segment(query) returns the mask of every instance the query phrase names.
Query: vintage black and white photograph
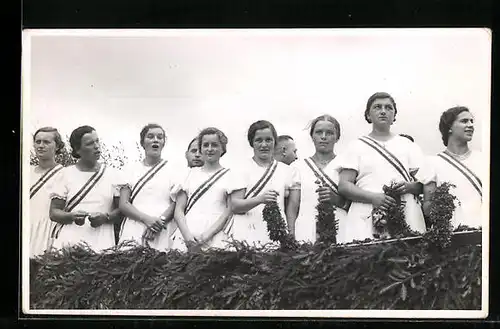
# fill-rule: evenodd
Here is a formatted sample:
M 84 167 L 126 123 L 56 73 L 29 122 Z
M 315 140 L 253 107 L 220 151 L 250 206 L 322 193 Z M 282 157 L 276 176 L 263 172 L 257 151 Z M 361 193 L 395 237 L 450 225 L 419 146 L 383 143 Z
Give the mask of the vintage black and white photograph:
M 62 30 L 24 30 L 22 49 L 22 307 L 25 314 L 184 316 L 374 317 L 393 318 L 485 318 L 488 313 L 488 291 L 491 53 L 491 30 L 478 28 L 420 29 Z

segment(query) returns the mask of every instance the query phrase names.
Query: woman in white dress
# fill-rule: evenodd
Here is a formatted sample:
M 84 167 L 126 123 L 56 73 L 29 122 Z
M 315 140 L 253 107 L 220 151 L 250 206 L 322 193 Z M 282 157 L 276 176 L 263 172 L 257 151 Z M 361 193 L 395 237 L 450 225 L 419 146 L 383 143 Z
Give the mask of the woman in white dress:
M 204 162 L 203 166 L 191 168 L 185 179 L 177 188 L 176 199 L 175 218 L 178 228 L 173 238 L 173 248 L 183 251 L 188 249 L 195 250 L 199 248 L 205 249 L 212 248 L 225 248 L 227 236 L 222 230 L 231 215 L 228 197 L 228 193 L 231 183 L 231 178 L 227 174 L 229 169 L 222 167 L 219 161 L 226 152 L 228 139 L 223 132 L 216 128 L 211 127 L 202 130 L 197 138 Z
M 411 230 L 424 233 L 426 228 L 422 211 L 416 196 L 422 192 L 422 185 L 418 180 L 423 170 L 425 159 L 419 146 L 406 138 L 393 133 L 391 129 L 397 112 L 396 104 L 393 98 L 387 93 L 375 93 L 368 100 L 365 112 L 365 120 L 372 125 L 371 133 L 352 142 L 348 146 L 344 154 L 339 155 L 340 180 L 338 192 L 352 202 L 345 221 L 339 224 L 339 242 L 347 242 L 369 238 L 373 238 L 373 227 L 371 217 L 372 209 L 377 208 L 384 211 L 395 204 L 395 199 L 383 193 L 383 185 L 389 186 L 392 182 L 397 182 L 396 191 L 406 203 L 405 210 L 405 219 Z
M 57 223 L 52 231 L 52 236 L 54 240 L 53 246 L 58 249 L 80 243 L 87 243 L 90 248 L 97 252 L 110 248 L 115 245 L 113 223 L 121 217 L 119 211 L 114 205 L 113 199 L 116 191 L 117 172 L 98 161 L 101 156 L 99 139 L 95 129 L 89 126 L 81 126 L 73 131 L 70 137 L 70 141 L 73 156 L 79 160 L 75 164 L 64 168 L 53 186 L 51 194 L 50 216 L 51 220 Z
M 176 173 L 168 162 L 162 158 L 162 152 L 167 138 L 164 130 L 159 124 L 148 124 L 140 131 L 140 143 L 144 150 L 144 160 L 129 165 L 123 170 L 124 178 L 120 187 L 120 199 L 119 206 L 122 213 L 125 217 L 121 227 L 119 242 L 133 241 L 141 245 L 147 245 L 162 251 L 171 248 L 170 234 L 172 230 L 172 221 L 175 205 L 171 197 L 171 192 L 175 184 L 173 179 Z M 148 239 L 146 233 L 147 229 L 151 233 Z
M 451 224 L 456 228 L 459 224 L 477 228 L 482 226 L 482 216 L 481 212 L 482 202 L 482 182 L 485 171 L 485 159 L 480 151 L 469 149 L 469 142 L 473 139 L 474 127 L 474 118 L 467 107 L 460 106 L 449 109 L 443 113 L 440 119 L 439 127 L 446 150 L 430 158 L 430 165 L 432 172 L 424 187 L 424 212 L 428 213 L 430 209 L 430 198 L 436 187 L 446 181 L 457 186 L 449 191 L 458 198 Z
M 275 144 L 277 140 L 277 133 L 273 125 L 269 121 L 261 120 L 252 124 L 248 131 L 247 137 L 254 154 L 252 158 L 242 164 L 240 170 L 234 172 L 233 180 L 235 184 L 230 192 L 232 208 L 234 215 L 225 228 L 225 232 L 232 235 L 235 240 L 245 241 L 250 245 L 271 243 L 267 229 L 267 224 L 263 219 L 262 211 L 266 203 L 277 202 L 282 216 L 286 222 L 289 232 L 293 234 L 300 201 L 300 174 L 292 167 L 277 161 L 273 157 Z
M 317 211 L 316 207 L 319 202 L 331 201 L 336 206 L 335 217 L 338 222 L 344 222 L 346 215 L 346 200 L 338 192 L 339 175 L 336 165 L 336 155 L 333 148 L 340 138 L 340 124 L 335 118 L 329 115 L 323 115 L 314 119 L 311 124 L 309 132 L 315 148 L 315 153 L 310 157 L 295 162 L 292 166 L 296 167 L 300 174 L 301 180 L 301 196 L 300 201 L 299 214 L 295 224 L 295 236 L 298 241 L 302 241 L 314 243 L 317 239 L 316 222 Z
M 187 149 L 185 153 L 185 157 L 187 161 L 188 167 L 188 168 L 199 167 L 203 166 L 204 162 L 200 151 L 199 146 L 198 138 L 197 137 L 190 141 Z
M 50 197 L 51 186 L 56 180 L 63 166 L 55 162 L 55 156 L 65 147 L 61 137 L 57 129 L 50 127 L 44 127 L 37 130 L 33 137 L 35 154 L 38 160 L 38 165 L 30 167 L 30 188 L 29 247 L 29 254 L 30 258 L 40 255 L 51 248 L 52 242 L 50 235 L 54 223 L 49 219 Z

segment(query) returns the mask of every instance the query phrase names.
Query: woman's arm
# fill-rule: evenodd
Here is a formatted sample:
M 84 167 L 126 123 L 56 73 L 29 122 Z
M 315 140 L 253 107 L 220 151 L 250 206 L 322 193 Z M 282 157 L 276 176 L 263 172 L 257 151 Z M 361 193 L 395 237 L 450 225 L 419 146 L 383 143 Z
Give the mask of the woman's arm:
M 200 240 L 204 243 L 209 241 L 218 233 L 223 229 L 226 223 L 230 218 L 233 215 L 231 211 L 230 206 L 229 206 L 224 209 L 224 211 L 219 217 L 216 222 L 215 222 L 200 236 Z
M 186 218 L 184 213 L 187 203 L 187 197 L 186 193 L 182 190 L 180 190 L 177 195 L 175 208 L 174 215 L 174 219 L 182 235 L 186 241 L 193 241 L 194 237 L 190 231 L 187 225 Z
M 81 211 L 71 212 L 67 212 L 63 210 L 65 208 L 66 202 L 65 200 L 55 198 L 51 200 L 49 214 L 50 219 L 55 222 L 62 224 L 70 224 L 76 221 L 83 221 L 88 214 L 88 213 Z
M 301 190 L 299 189 L 293 189 L 289 191 L 289 195 L 285 200 L 285 214 L 289 231 L 293 235 L 295 231 L 295 223 L 298 216 L 299 206 L 300 206 Z
M 379 208 L 387 210 L 391 206 L 396 206 L 395 200 L 391 197 L 382 193 L 376 193 L 367 191 L 355 185 L 355 181 L 357 176 L 357 171 L 350 169 L 342 169 L 340 173 L 339 192 L 343 196 L 348 199 L 355 202 L 366 203 L 372 204 L 375 208 Z
M 423 205 L 423 212 L 425 216 L 429 216 L 430 214 L 431 200 L 434 193 L 436 189 L 436 183 L 434 182 L 429 182 L 423 186 L 423 200 L 424 198 Z
M 235 191 L 231 194 L 231 205 L 232 205 L 231 209 L 234 214 L 244 214 L 250 210 L 261 204 L 271 202 L 277 202 L 278 192 L 271 190 L 265 192 L 254 197 L 243 199 L 246 192 L 246 189 L 243 189 Z
M 130 198 L 131 192 L 129 187 L 122 187 L 120 190 L 119 209 L 123 215 L 134 220 L 144 223 L 148 228 L 152 228 L 153 230 L 158 231 L 162 226 L 161 220 L 159 218 L 155 218 L 144 213 L 140 211 L 130 202 Z

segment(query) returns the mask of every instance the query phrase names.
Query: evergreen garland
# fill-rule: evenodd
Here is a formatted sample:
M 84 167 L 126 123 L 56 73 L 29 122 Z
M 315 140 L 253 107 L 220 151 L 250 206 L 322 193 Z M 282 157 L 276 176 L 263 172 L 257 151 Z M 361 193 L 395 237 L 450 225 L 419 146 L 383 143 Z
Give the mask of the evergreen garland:
M 269 237 L 272 241 L 279 242 L 281 246 L 284 250 L 289 250 L 297 248 L 298 244 L 292 234 L 288 230 L 286 223 L 281 215 L 279 207 L 275 201 L 270 203 L 266 203 L 262 212 L 263 219 L 267 224 L 267 228 Z
M 337 240 L 338 222 L 335 216 L 335 212 L 336 208 L 331 201 L 326 201 L 324 202 L 319 202 L 316 206 L 317 213 L 316 216 L 316 234 L 318 238 L 317 241 L 319 243 L 327 243 L 336 244 Z M 316 181 L 317 185 L 321 182 Z
M 398 238 L 415 235 L 405 220 L 405 208 L 406 202 L 402 200 L 400 195 L 395 192 L 395 187 L 397 183 L 393 181 L 389 186 L 385 185 L 383 187 L 383 193 L 393 198 L 396 202 L 396 206 L 392 206 L 386 212 L 378 208 L 373 208 L 371 216 L 374 229 L 374 236 L 380 238 L 389 237 L 394 238 Z
M 445 182 L 436 188 L 436 189 L 431 198 L 431 203 L 430 214 L 428 221 L 430 228 L 424 235 L 424 238 L 428 243 L 430 247 L 435 247 L 439 249 L 443 249 L 450 246 L 453 229 L 451 221 L 455 208 L 456 208 L 455 201 L 459 202 L 455 196 L 449 192 L 450 188 L 456 187 L 452 183 Z M 459 227 L 462 231 L 464 227 Z

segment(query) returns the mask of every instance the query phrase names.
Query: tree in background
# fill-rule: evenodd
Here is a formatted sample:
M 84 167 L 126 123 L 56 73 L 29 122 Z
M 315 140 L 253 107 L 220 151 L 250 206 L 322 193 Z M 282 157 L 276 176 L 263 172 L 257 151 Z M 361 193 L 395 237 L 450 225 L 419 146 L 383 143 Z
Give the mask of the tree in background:
M 122 142 L 119 142 L 118 145 L 114 145 L 108 146 L 105 142 L 101 142 L 101 153 L 102 161 L 112 168 L 120 169 L 129 162 L 130 158 L 126 153 Z M 56 154 L 56 162 L 66 167 L 75 163 L 78 160 L 71 155 L 71 148 L 69 142 L 69 138 L 70 137 L 66 136 L 65 141 L 65 146 L 57 156 Z M 38 160 L 34 151 L 31 147 L 30 154 L 30 165 L 34 166 L 38 165 Z M 137 142 L 135 149 L 137 153 L 135 157 L 139 160 L 143 158 L 142 150 Z

